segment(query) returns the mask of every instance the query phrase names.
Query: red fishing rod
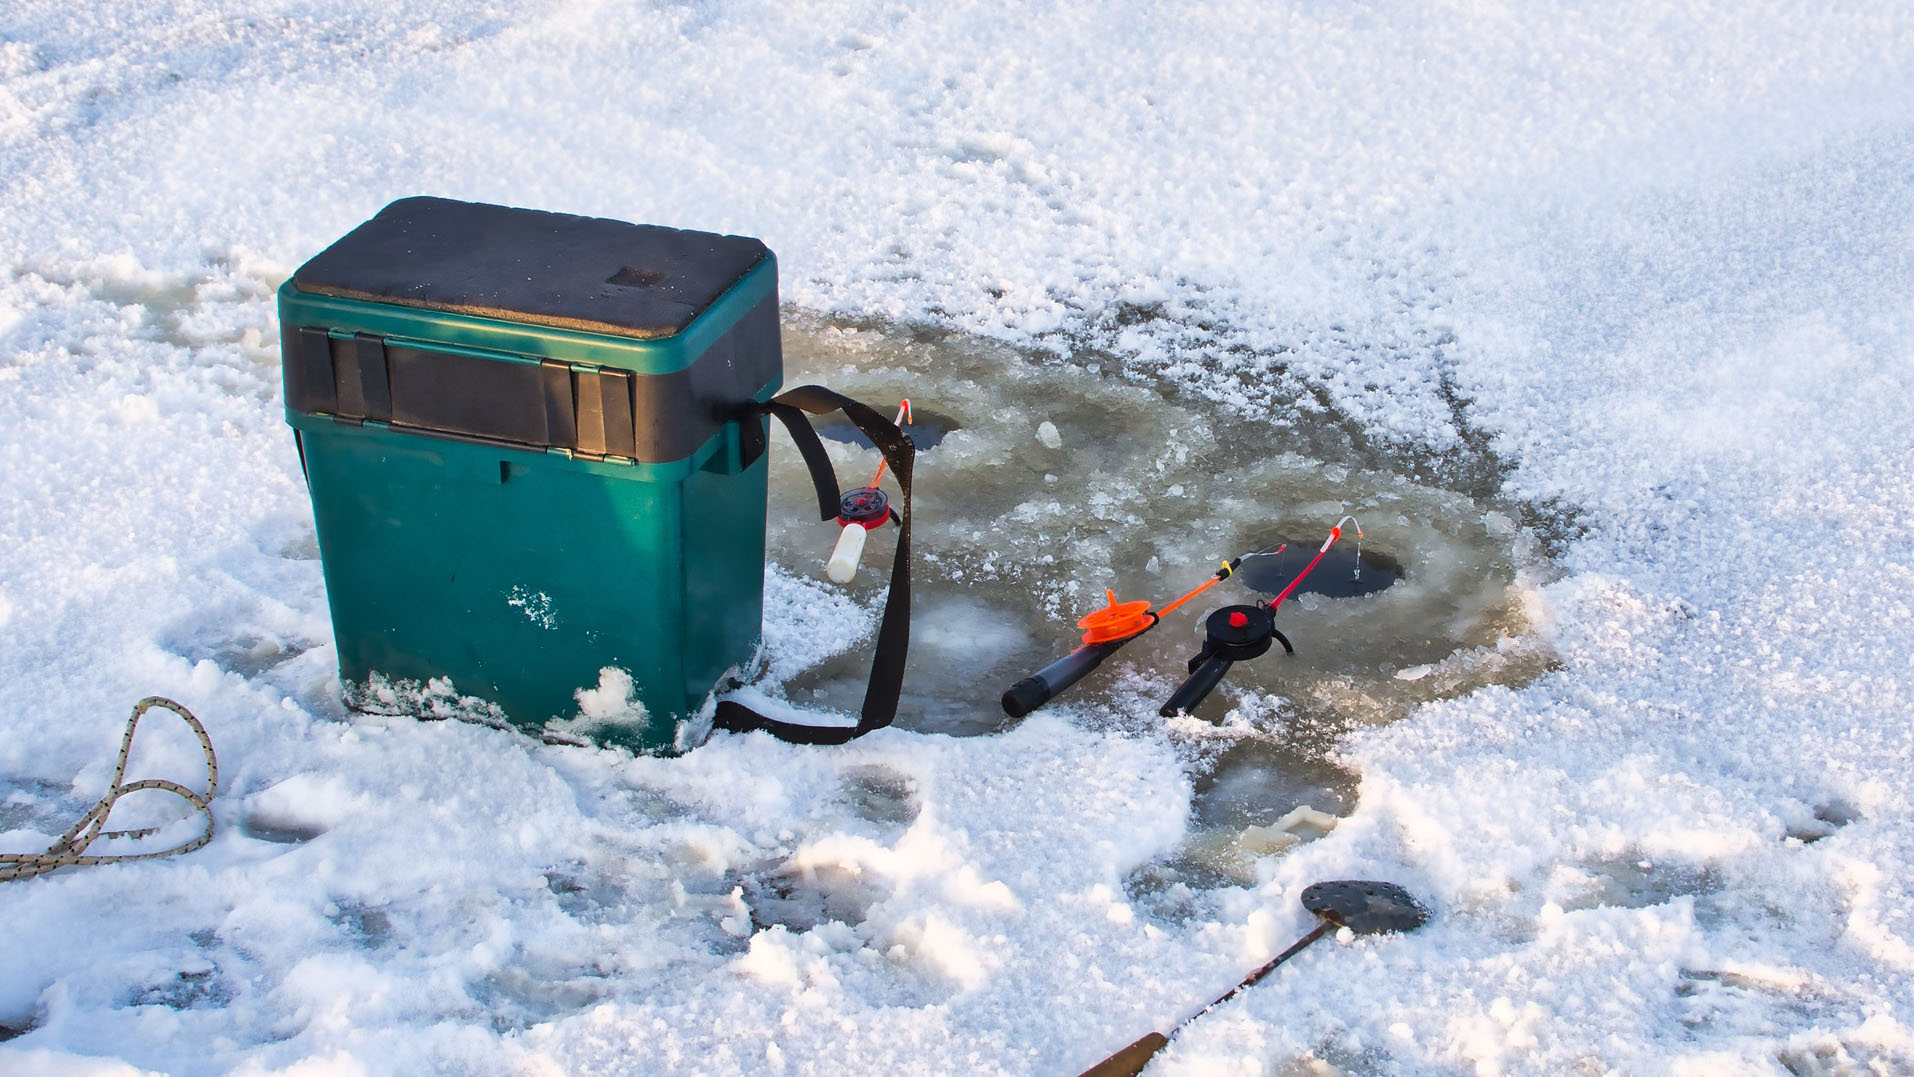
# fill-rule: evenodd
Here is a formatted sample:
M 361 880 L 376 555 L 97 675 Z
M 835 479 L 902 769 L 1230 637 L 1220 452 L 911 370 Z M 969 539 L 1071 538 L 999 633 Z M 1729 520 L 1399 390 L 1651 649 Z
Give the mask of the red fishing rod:
M 839 538 L 827 563 L 826 574 L 834 583 L 847 584 L 854 578 L 870 530 L 879 528 L 893 517 L 888 496 L 879 486 L 887 467 L 887 462 L 881 456 L 873 478 L 867 486 L 847 492 L 841 498 L 837 522 L 841 529 Z M 901 401 L 894 424 L 901 429 L 911 420 L 911 402 L 906 398 Z
M 1363 534 L 1353 516 L 1345 516 L 1333 527 L 1318 552 L 1278 595 L 1269 601 L 1248 605 L 1225 606 L 1211 614 L 1205 621 L 1206 639 L 1200 651 L 1188 663 L 1189 676 L 1158 712 L 1165 718 L 1190 712 L 1212 692 L 1235 663 L 1256 658 L 1268 652 L 1274 642 L 1280 642 L 1287 654 L 1295 654 L 1291 642 L 1274 625 L 1274 613 L 1293 593 L 1341 537 L 1343 522 L 1355 524 L 1359 541 Z

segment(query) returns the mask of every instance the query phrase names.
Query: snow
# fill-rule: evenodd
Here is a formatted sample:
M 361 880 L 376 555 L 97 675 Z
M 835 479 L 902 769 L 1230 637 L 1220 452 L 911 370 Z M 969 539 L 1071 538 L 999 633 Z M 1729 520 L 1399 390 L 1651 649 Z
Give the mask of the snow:
M 193 0 L 165 5 L 13 0 L 0 21 L 0 767 L 0 834 L 55 835 L 104 788 L 127 708 L 153 692 L 183 700 L 207 723 L 223 764 L 216 841 L 184 858 L 60 873 L 0 888 L 0 1069 L 23 1072 L 1072 1072 L 1193 1010 L 1309 927 L 1295 895 L 1318 878 L 1390 878 L 1437 912 L 1415 935 L 1328 941 L 1175 1039 L 1160 1072 L 1254 1072 L 1319 1061 L 1357 1072 L 1896 1072 L 1914 1069 L 1913 704 L 1914 454 L 1914 22 L 1896 2 L 1749 5 L 1057 3 L 1007 16 L 998 5 L 493 3 Z M 307 504 L 281 411 L 272 290 L 295 265 L 393 198 L 420 192 L 758 235 L 779 254 L 784 301 L 810 312 L 933 324 L 1023 346 L 1107 380 L 1214 400 L 1237 419 L 1230 436 L 1337 463 L 1348 444 L 1498 506 L 1554 559 L 1521 596 L 1554 668 L 1519 685 L 1480 685 L 1341 740 L 1355 810 L 1177 919 L 1155 916 L 1124 881 L 1186 840 L 1193 795 L 1185 733 L 1154 720 L 1155 687 L 1048 709 L 988 737 L 887 730 L 835 749 L 724 735 L 677 760 L 543 744 L 478 724 L 350 715 L 341 701 Z M 824 587 L 816 544 L 777 549 L 761 696 L 869 640 L 872 592 Z M 1157 432 L 1094 437 L 1062 403 L 1009 414 L 1007 437 L 1049 455 L 1005 509 L 1128 530 L 1132 502 L 1086 503 L 1059 475 L 1073 453 L 1150 485 Z M 131 775 L 191 776 L 191 740 L 158 726 L 143 734 Z M 1024 629 L 954 606 L 932 627 L 1018 647 Z M 1491 647 L 1402 669 L 1420 687 L 1506 655 Z M 1250 697 L 1223 735 L 1283 713 Z

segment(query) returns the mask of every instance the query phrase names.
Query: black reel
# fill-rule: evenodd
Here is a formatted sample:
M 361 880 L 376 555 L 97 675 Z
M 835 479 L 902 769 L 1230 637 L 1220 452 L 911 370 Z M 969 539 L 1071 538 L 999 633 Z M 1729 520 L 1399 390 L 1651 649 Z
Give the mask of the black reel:
M 1231 605 L 1217 610 L 1205 620 L 1206 639 L 1200 651 L 1188 663 L 1189 676 L 1159 711 L 1164 718 L 1191 711 L 1213 691 L 1236 662 L 1257 658 L 1268 652 L 1274 642 L 1280 642 L 1287 653 L 1294 655 L 1292 643 L 1274 626 L 1273 612 L 1263 605 Z

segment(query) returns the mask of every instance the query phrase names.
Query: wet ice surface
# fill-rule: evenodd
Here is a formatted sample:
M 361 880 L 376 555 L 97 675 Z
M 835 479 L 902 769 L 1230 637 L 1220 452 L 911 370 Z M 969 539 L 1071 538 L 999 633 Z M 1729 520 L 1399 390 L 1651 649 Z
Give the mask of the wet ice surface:
M 787 386 L 815 380 L 890 414 L 906 395 L 924 428 L 916 467 L 912 647 L 897 725 L 925 733 L 984 736 L 1013 727 L 998 699 L 1010 685 L 1078 645 L 1077 619 L 1106 603 L 1105 589 L 1161 606 L 1204 582 L 1227 557 L 1289 542 L 1281 554 L 1247 560 L 1239 573 L 1173 613 L 1051 704 L 1089 721 L 1143 727 L 1184 676 L 1211 609 L 1269 598 L 1294 579 L 1341 516 L 1355 514 L 1364 536 L 1351 528 L 1277 614 L 1277 625 L 1297 647 L 1238 665 L 1192 716 L 1166 722 L 1186 750 L 1196 789 L 1190 841 L 1165 863 L 1145 866 L 1137 887 L 1254 882 L 1255 862 L 1286 843 L 1279 833 L 1258 831 L 1303 806 L 1335 817 L 1354 808 L 1355 777 L 1332 761 L 1342 732 L 1403 717 L 1414 705 L 1493 683 L 1518 683 L 1548 668 L 1548 655 L 1530 634 L 1525 575 L 1540 557 L 1505 509 L 1406 479 L 1383 457 L 1324 462 L 1293 452 L 1277 432 L 1209 405 L 1129 384 L 1091 364 L 1065 365 L 957 334 L 789 318 L 784 340 Z M 790 449 L 774 450 L 770 548 L 775 561 L 819 581 L 837 529 L 816 519 L 802 465 Z M 795 677 L 784 688 L 797 704 L 856 714 L 866 688 L 868 644 Z M 849 595 L 876 604 L 888 579 L 894 528 L 874 535 Z M 842 486 L 865 482 L 877 454 L 855 446 L 846 423 L 823 424 Z M 1306 841 L 1326 828 L 1292 820 L 1285 832 Z

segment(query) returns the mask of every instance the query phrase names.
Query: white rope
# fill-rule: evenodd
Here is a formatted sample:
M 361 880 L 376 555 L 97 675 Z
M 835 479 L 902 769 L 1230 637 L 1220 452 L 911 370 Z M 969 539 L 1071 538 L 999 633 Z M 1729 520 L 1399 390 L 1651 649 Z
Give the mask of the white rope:
M 136 704 L 125 729 L 111 786 L 105 796 L 42 854 L 0 854 L 0 882 L 33 877 L 69 866 L 91 866 L 113 862 L 160 858 L 189 852 L 205 846 L 213 837 L 215 826 L 210 804 L 218 785 L 218 765 L 210 739 L 202 723 L 182 704 L 160 697 L 149 697 Z M 156 706 L 175 713 L 192 729 L 203 751 L 207 769 L 206 791 L 202 794 L 165 779 L 146 779 L 124 784 L 124 777 L 135 732 L 143 715 Z M 140 839 L 156 833 L 160 827 L 108 831 L 102 828 L 116 803 L 127 794 L 149 789 L 163 790 L 179 796 L 206 819 L 203 832 L 188 842 L 165 850 L 122 854 L 86 855 L 88 846 L 98 838 Z

